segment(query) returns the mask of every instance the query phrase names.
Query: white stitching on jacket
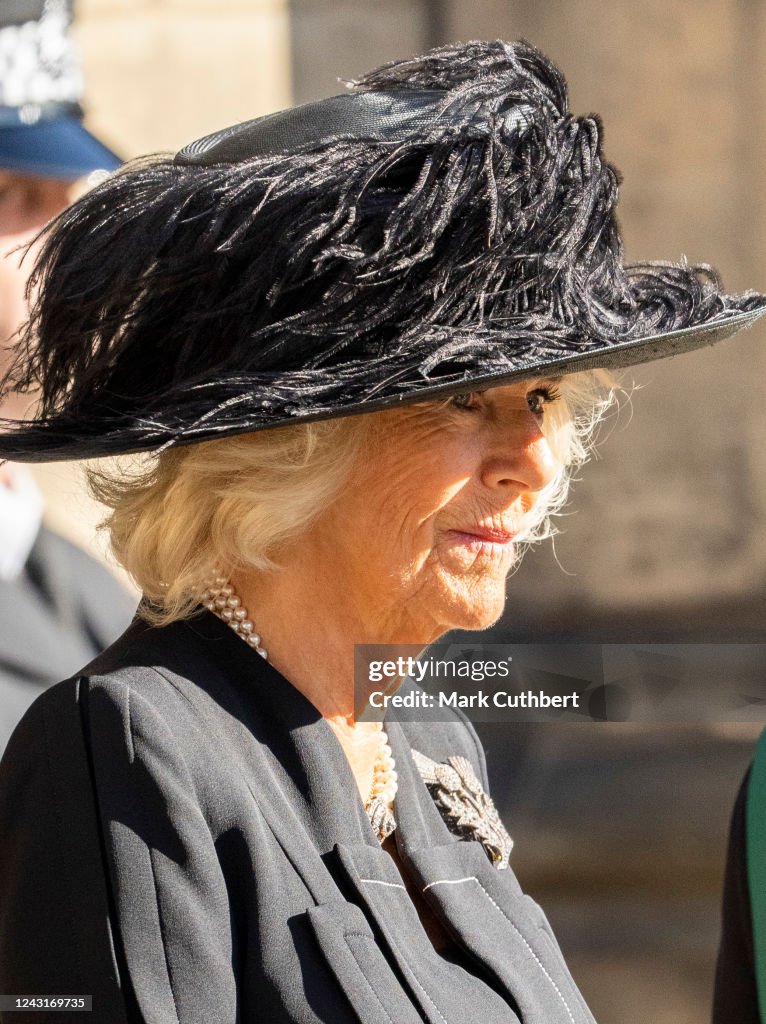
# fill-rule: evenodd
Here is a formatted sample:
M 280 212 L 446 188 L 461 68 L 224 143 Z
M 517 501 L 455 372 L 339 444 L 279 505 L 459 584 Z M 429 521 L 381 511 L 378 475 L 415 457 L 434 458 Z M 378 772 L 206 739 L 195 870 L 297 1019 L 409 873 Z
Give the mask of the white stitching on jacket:
M 373 884 L 402 889 L 406 892 L 406 887 L 400 883 L 394 883 L 382 880 L 365 878 L 360 878 L 360 881 L 364 883 Z
M 478 879 L 474 876 L 466 876 L 468 877 L 457 879 L 447 879 L 437 880 L 425 886 L 423 891 L 425 891 L 433 886 L 440 884 L 456 884 L 472 880 L 478 882 Z
M 474 881 L 479 885 L 492 905 L 498 910 L 514 929 L 530 952 L 546 978 L 556 993 L 563 1005 L 572 1024 L 576 1024 L 575 1019 L 569 1006 L 561 991 L 529 943 L 516 925 L 489 893 L 478 878 L 474 876 L 469 876 L 459 879 L 448 879 L 436 880 L 425 887 L 423 891 L 435 885 L 442 884 L 456 884 L 467 881 Z

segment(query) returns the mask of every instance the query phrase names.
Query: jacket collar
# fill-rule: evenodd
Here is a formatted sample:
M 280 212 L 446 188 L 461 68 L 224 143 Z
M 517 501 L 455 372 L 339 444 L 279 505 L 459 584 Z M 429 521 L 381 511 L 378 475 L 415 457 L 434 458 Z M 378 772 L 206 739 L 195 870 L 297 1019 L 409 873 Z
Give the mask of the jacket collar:
M 377 848 L 378 842 L 370 826 L 358 792 L 355 778 L 335 733 L 308 698 L 269 662 L 247 647 L 235 633 L 214 614 L 207 612 L 181 625 L 202 642 L 209 654 L 238 688 L 243 699 L 261 715 L 278 727 L 270 733 L 269 742 L 280 747 L 279 754 L 287 761 L 298 760 L 294 767 L 304 775 L 302 786 L 313 811 L 313 831 L 326 833 L 325 847 L 332 848 L 331 837 L 346 833 L 353 822 L 357 841 Z M 397 826 L 395 837 L 400 853 L 449 841 L 451 836 L 413 762 L 409 740 L 400 722 L 386 719 L 384 723 L 392 749 L 399 778 L 399 788 L 394 805 Z
M 351 768 L 332 729 L 306 697 L 268 663 L 251 650 L 216 616 L 208 613 L 157 631 L 138 623 L 91 668 L 101 671 L 132 663 L 147 664 L 175 673 L 189 700 L 198 707 L 221 742 L 230 744 L 232 765 L 243 772 L 258 807 L 287 856 L 303 878 L 320 912 L 334 920 L 347 904 L 349 888 L 379 930 L 427 1021 L 438 1024 L 445 1018 L 435 1011 L 445 966 L 432 950 L 391 858 L 381 848 L 367 819 Z M 592 1020 L 571 981 L 539 908 L 523 895 L 510 869 L 501 873 L 492 867 L 479 843 L 461 841 L 447 829 L 413 761 L 407 735 L 400 722 L 385 722 L 401 779 L 395 805 L 397 847 L 407 871 L 467 951 L 490 970 L 508 1000 L 498 1017 L 487 1017 L 487 1023 L 520 1019 L 526 1024 L 592 1024 Z

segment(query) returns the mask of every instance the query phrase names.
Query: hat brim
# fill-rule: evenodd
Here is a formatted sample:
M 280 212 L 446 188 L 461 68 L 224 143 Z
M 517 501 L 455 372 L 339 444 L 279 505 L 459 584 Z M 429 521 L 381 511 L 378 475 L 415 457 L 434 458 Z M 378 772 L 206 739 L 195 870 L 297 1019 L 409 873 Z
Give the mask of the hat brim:
M 66 181 L 74 181 L 97 170 L 112 171 L 119 167 L 122 161 L 116 154 L 87 130 L 76 117 L 57 117 L 38 121 L 29 125 L 19 124 L 0 126 L 0 168 L 26 174 Z
M 369 360 L 366 375 L 341 365 L 332 368 L 337 386 L 331 401 L 323 403 L 321 394 L 312 385 L 312 375 L 327 372 L 307 370 L 249 375 L 234 382 L 213 382 L 190 389 L 190 408 L 206 407 L 204 412 L 179 417 L 176 427 L 160 426 L 151 409 L 132 415 L 126 411 L 122 420 L 94 416 L 90 420 L 60 416 L 44 422 L 21 422 L 11 431 L 0 434 L 0 459 L 37 462 L 89 459 L 144 452 L 207 441 L 238 434 L 391 409 L 471 390 L 483 390 L 519 381 L 556 376 L 597 369 L 618 370 L 700 349 L 717 343 L 754 324 L 766 311 L 766 301 L 759 308 L 721 315 L 704 324 L 629 341 L 600 345 L 577 351 L 556 351 L 555 343 L 531 360 L 509 354 L 500 365 L 490 354 L 483 360 L 480 352 L 472 352 L 473 366 L 434 378 L 418 375 L 417 363 L 400 362 L 394 373 L 388 360 Z M 315 394 L 313 402 L 295 402 L 300 393 Z

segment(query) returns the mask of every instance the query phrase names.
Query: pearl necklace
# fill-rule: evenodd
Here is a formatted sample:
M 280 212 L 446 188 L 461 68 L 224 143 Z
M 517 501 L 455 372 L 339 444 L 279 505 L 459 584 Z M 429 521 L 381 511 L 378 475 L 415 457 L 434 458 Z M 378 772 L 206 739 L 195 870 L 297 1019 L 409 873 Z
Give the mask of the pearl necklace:
M 398 777 L 392 752 L 386 732 L 381 728 L 378 737 L 380 746 L 374 764 L 372 785 L 370 795 L 364 806 L 380 844 L 396 829 L 396 822 L 393 814 L 392 805 L 398 789 Z
M 394 759 L 386 732 L 381 728 L 378 734 L 378 745 L 373 768 L 373 780 L 369 796 L 363 805 L 378 839 L 381 843 L 395 830 L 396 824 L 392 809 L 392 804 L 397 792 L 398 785 Z M 261 644 L 261 638 L 240 599 L 227 579 L 221 575 L 210 579 L 200 597 L 201 605 L 228 624 L 233 631 L 264 659 L 268 660 L 268 654 Z
M 269 658 L 267 652 L 261 645 L 261 636 L 255 632 L 254 625 L 240 599 L 234 592 L 233 588 L 227 581 L 225 577 L 219 576 L 208 582 L 207 587 L 201 595 L 200 600 L 204 607 L 215 614 L 229 625 L 236 634 L 265 659 Z

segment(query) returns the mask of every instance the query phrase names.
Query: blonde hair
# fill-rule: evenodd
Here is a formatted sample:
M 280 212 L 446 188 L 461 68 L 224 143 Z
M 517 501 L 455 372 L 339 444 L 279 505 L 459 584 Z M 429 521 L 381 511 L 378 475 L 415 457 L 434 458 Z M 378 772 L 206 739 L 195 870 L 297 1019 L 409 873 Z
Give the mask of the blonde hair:
M 110 468 L 87 471 L 91 492 L 112 511 L 101 525 L 107 531 L 113 554 L 143 592 L 141 615 L 157 626 L 190 616 L 197 607 L 199 594 L 211 575 L 245 569 L 276 570 L 279 547 L 298 535 L 338 496 L 358 459 L 368 450 L 376 433 L 377 416 L 369 414 L 294 425 L 173 448 L 131 465 L 122 460 Z M 603 370 L 566 375 L 560 384 L 561 400 L 547 406 L 544 431 L 563 469 L 539 497 L 523 540 L 531 544 L 551 535 L 550 517 L 566 502 L 571 468 L 585 462 L 593 448 L 596 427 L 615 398 L 616 380 Z

